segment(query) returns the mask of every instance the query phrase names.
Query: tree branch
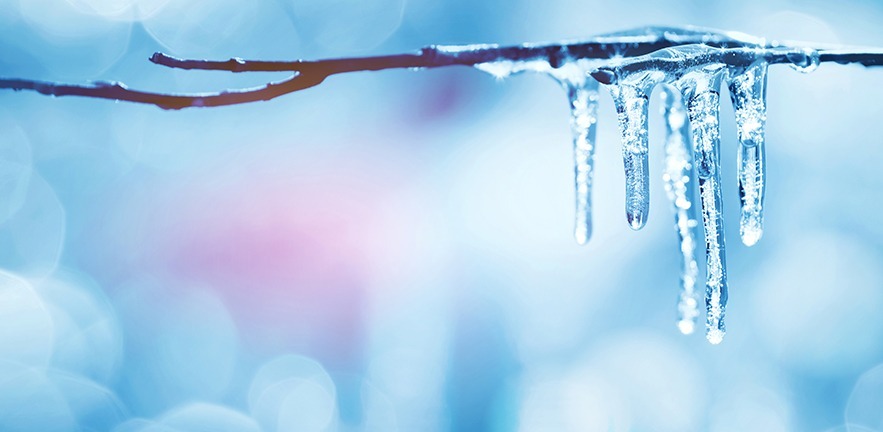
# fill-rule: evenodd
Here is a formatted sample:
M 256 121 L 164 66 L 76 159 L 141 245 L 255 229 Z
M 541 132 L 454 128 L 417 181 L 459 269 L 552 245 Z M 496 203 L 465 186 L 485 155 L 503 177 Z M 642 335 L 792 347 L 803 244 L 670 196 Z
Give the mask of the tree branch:
M 600 36 L 584 41 L 543 44 L 527 44 L 512 46 L 482 45 L 450 46 L 430 46 L 412 54 L 406 54 L 307 61 L 257 61 L 234 58 L 226 61 L 191 60 L 177 58 L 156 52 L 149 61 L 170 68 L 235 72 L 293 72 L 293 76 L 285 80 L 254 88 L 227 90 L 215 93 L 187 94 L 167 94 L 133 90 L 121 83 L 97 83 L 89 85 L 72 85 L 22 79 L 0 79 L 0 89 L 25 90 L 52 96 L 76 96 L 125 101 L 153 105 L 165 109 L 181 109 L 191 107 L 214 107 L 264 101 L 318 85 L 331 75 L 351 72 L 409 68 L 419 69 L 453 66 L 473 66 L 478 64 L 505 61 L 521 62 L 538 61 L 548 62 L 550 67 L 557 68 L 566 62 L 578 59 L 612 59 L 642 56 L 661 49 L 682 45 L 703 44 L 724 49 L 723 56 L 730 52 L 736 53 L 743 48 L 765 48 L 771 50 L 762 54 L 771 64 L 787 62 L 786 55 L 774 49 L 800 45 L 766 43 L 759 39 L 736 33 L 689 27 L 681 28 L 647 27 L 629 31 Z M 820 49 L 820 61 L 843 64 L 854 63 L 870 66 L 883 65 L 883 51 L 876 49 Z

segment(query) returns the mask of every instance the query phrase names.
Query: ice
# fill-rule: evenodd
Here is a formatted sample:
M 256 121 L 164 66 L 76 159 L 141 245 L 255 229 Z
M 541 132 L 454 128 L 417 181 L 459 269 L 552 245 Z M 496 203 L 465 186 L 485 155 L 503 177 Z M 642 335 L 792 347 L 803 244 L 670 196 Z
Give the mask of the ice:
M 712 91 L 694 93 L 694 88 L 686 87 L 681 89 L 685 93 L 692 130 L 694 154 L 701 168 L 697 170 L 706 246 L 706 337 L 713 345 L 721 342 L 725 333 L 724 317 L 727 300 L 726 259 L 720 184 L 719 159 L 719 93 Z M 703 80 L 720 82 L 719 74 L 709 75 L 697 78 Z
M 768 64 L 764 61 L 760 61 L 747 67 L 731 71 L 728 84 L 735 113 L 738 137 L 740 144 L 738 151 L 738 179 L 741 203 L 740 235 L 743 243 L 748 246 L 753 246 L 763 235 L 763 207 L 765 184 L 765 142 L 764 133 L 766 118 L 766 82 Z
M 726 260 L 723 217 L 722 210 L 719 161 L 720 157 L 719 117 L 720 99 L 719 89 L 725 70 L 723 64 L 711 62 L 682 75 L 673 84 L 681 90 L 688 109 L 699 190 L 706 247 L 706 337 L 713 345 L 722 342 L 726 330 L 724 320 L 728 294 L 726 274 Z
M 624 76 L 615 83 L 611 82 L 608 86 L 616 107 L 622 139 L 623 157 L 626 181 L 626 212 L 627 220 L 631 228 L 637 230 L 645 225 L 649 209 L 648 127 L 648 115 L 649 95 L 657 84 L 664 80 L 666 74 L 652 70 L 642 70 Z
M 526 71 L 542 73 L 555 79 L 566 90 L 571 116 L 570 121 L 573 137 L 575 208 L 575 224 L 574 235 L 578 244 L 586 244 L 592 235 L 592 210 L 591 197 L 594 172 L 594 156 L 596 145 L 596 134 L 599 88 L 599 83 L 588 74 L 603 63 L 595 60 L 564 58 L 554 68 L 551 61 L 535 60 L 518 62 L 502 59 L 496 61 L 476 64 L 475 67 L 500 79 Z
M 646 119 L 647 96 L 657 84 L 671 84 L 679 90 L 686 105 L 691 129 L 694 167 L 698 180 L 706 246 L 706 337 L 713 344 L 721 343 L 725 332 L 724 318 L 727 299 L 726 265 L 720 184 L 719 155 L 719 87 L 728 67 L 752 65 L 762 53 L 748 50 L 726 50 L 705 45 L 687 45 L 659 50 L 649 55 L 633 58 L 600 68 L 592 74 L 610 89 L 620 114 L 624 151 L 626 155 L 638 143 L 646 149 L 647 136 Z M 682 284 L 682 299 L 679 309 L 689 317 L 690 298 L 683 295 L 686 284 Z M 693 330 L 682 314 L 679 328 L 683 331 Z M 677 124 L 678 118 L 667 118 L 672 125 Z M 627 178 L 627 188 L 637 186 Z M 627 206 L 634 204 L 627 194 Z M 631 169 L 627 159 L 626 170 Z M 689 269 L 685 266 L 685 276 Z
M 649 97 L 646 91 L 634 85 L 625 84 L 620 86 L 609 86 L 616 106 L 622 138 L 622 149 L 625 172 L 626 202 L 626 216 L 630 227 L 636 230 L 640 229 L 645 225 L 649 207 L 648 131 L 648 113 Z
M 586 244 L 592 235 L 591 196 L 592 182 L 594 174 L 594 162 L 598 101 L 598 83 L 593 80 L 588 80 L 581 85 L 568 84 L 567 89 L 571 113 L 571 127 L 573 135 L 573 149 L 575 165 L 574 176 L 576 210 L 575 225 L 575 239 L 580 244 Z
M 691 202 L 698 188 L 706 250 L 706 337 L 713 344 L 721 343 L 726 331 L 724 322 L 728 293 L 721 195 L 719 111 L 721 85 L 726 80 L 734 108 L 739 142 L 737 174 L 741 201 L 740 236 L 745 245 L 752 246 L 762 238 L 765 177 L 764 145 L 765 141 L 767 68 L 770 63 L 785 63 L 802 72 L 810 72 L 819 66 L 820 54 L 816 49 L 788 46 L 741 34 L 694 28 L 649 27 L 596 37 L 590 41 L 603 49 L 628 40 L 636 44 L 651 41 L 674 45 L 639 56 L 584 59 L 574 58 L 572 50 L 550 51 L 547 59 L 532 51 L 522 61 L 505 57 L 475 66 L 500 78 L 524 71 L 544 72 L 562 83 L 569 95 L 574 142 L 576 202 L 577 214 L 575 236 L 578 243 L 586 243 L 591 235 L 591 193 L 597 117 L 598 86 L 588 76 L 605 85 L 613 98 L 619 119 L 625 175 L 627 221 L 632 229 L 641 229 L 646 223 L 649 211 L 648 124 L 649 97 L 656 86 L 662 85 L 666 131 L 665 188 L 674 210 L 681 255 L 681 284 L 678 305 L 678 327 L 684 334 L 693 333 L 698 312 L 695 286 L 698 276 L 698 265 L 695 257 L 697 209 Z
M 474 66 L 477 69 L 492 75 L 498 79 L 502 79 L 523 72 L 533 72 L 550 73 L 552 68 L 549 62 L 541 60 L 523 61 L 515 61 L 504 59 L 500 59 L 494 61 L 479 63 Z
M 739 142 L 737 176 L 741 201 L 740 236 L 743 243 L 751 247 L 762 238 L 765 183 L 766 72 L 770 64 L 788 64 L 804 74 L 815 70 L 821 62 L 858 63 L 869 67 L 883 64 L 880 50 L 814 45 L 815 49 L 798 42 L 781 43 L 738 33 L 695 27 L 643 27 L 582 40 L 506 46 L 484 44 L 474 45 L 429 46 L 413 54 L 336 59 L 298 63 L 298 76 L 328 68 L 323 77 L 336 73 L 403 68 L 415 70 L 455 65 L 471 66 L 501 79 L 524 72 L 533 72 L 552 77 L 567 91 L 573 140 L 575 204 L 576 213 L 574 235 L 578 244 L 586 244 L 592 236 L 592 195 L 598 114 L 599 82 L 609 90 L 617 110 L 625 175 L 625 201 L 627 222 L 632 229 L 639 230 L 647 223 L 650 203 L 648 113 L 652 91 L 661 84 L 666 131 L 664 184 L 674 212 L 680 250 L 681 270 L 677 327 L 684 333 L 693 333 L 698 312 L 695 284 L 698 279 L 698 265 L 695 257 L 698 208 L 691 201 L 699 196 L 706 250 L 706 337 L 713 343 L 721 342 L 725 333 L 724 319 L 727 301 L 726 260 L 721 195 L 719 116 L 720 87 L 725 81 L 731 93 Z M 31 90 L 54 96 L 74 95 L 141 102 L 168 108 L 153 97 L 173 97 L 189 99 L 189 106 L 204 106 L 208 96 L 173 96 L 129 91 L 122 83 L 98 81 L 87 87 L 22 80 L 0 80 L 0 87 L 15 90 Z M 233 57 L 232 62 L 243 67 L 258 64 Z M 23 230 L 14 229 L 13 238 Z
M 597 116 L 599 92 L 599 83 L 590 77 L 589 73 L 601 64 L 596 61 L 576 60 L 566 62 L 557 68 L 550 68 L 547 73 L 561 84 L 567 92 L 571 116 L 570 121 L 573 138 L 575 205 L 576 210 L 574 235 L 578 244 L 586 244 L 592 235 L 592 210 L 591 197 L 594 172 L 594 156 L 596 145 Z
M 603 41 L 621 41 L 625 38 L 631 38 L 635 41 L 652 41 L 665 40 L 680 44 L 703 43 L 718 46 L 737 46 L 748 45 L 761 47 L 766 45 L 765 39 L 734 31 L 722 31 L 715 29 L 693 26 L 672 27 L 668 26 L 646 26 L 623 31 L 608 33 L 597 37 L 596 40 Z
M 809 73 L 817 69 L 820 63 L 820 55 L 818 51 L 812 48 L 803 47 L 789 51 L 786 55 L 787 59 L 791 62 L 791 66 L 796 70 L 803 73 Z
M 695 228 L 697 224 L 695 208 L 691 201 L 695 194 L 695 183 L 693 179 L 692 154 L 689 143 L 690 131 L 687 115 L 680 92 L 671 86 L 663 85 L 661 94 L 663 103 L 662 113 L 665 121 L 666 132 L 665 147 L 665 170 L 663 174 L 667 196 L 671 202 L 675 217 L 675 227 L 678 234 L 681 256 L 680 294 L 678 300 L 678 328 L 684 334 L 690 334 L 694 332 L 696 318 L 699 314 L 695 291 L 695 285 L 698 278 L 698 266 L 695 256 L 696 241 L 695 236 Z

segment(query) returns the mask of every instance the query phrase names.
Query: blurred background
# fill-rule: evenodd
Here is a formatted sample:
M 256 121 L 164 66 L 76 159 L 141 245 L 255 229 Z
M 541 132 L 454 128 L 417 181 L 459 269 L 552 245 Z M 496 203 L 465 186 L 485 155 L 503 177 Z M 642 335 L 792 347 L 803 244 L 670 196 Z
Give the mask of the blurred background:
M 825 64 L 811 75 L 773 66 L 769 78 L 767 223 L 763 241 L 749 250 L 738 239 L 738 194 L 735 173 L 736 137 L 729 102 L 722 110 L 724 196 L 731 289 L 727 339 L 711 347 L 700 334 L 684 337 L 675 329 L 679 266 L 673 219 L 660 181 L 653 182 L 650 220 L 640 233 L 625 224 L 622 164 L 614 109 L 608 95 L 602 95 L 594 197 L 595 234 L 588 246 L 578 247 L 572 237 L 572 158 L 567 99 L 557 84 L 545 77 L 527 74 L 500 81 L 470 68 L 349 74 L 330 78 L 321 86 L 265 103 L 172 112 L 127 103 L 0 92 L 0 430 L 9 431 L 655 431 L 883 431 L 883 230 L 881 226 L 883 71 Z M 412 51 L 427 44 L 510 43 L 578 38 L 645 25 L 702 25 L 775 38 L 883 46 L 883 4 L 872 0 L 844 2 L 752 1 L 713 2 L 480 0 L 0 0 L 0 76 L 75 82 L 119 79 L 134 88 L 172 92 L 207 91 L 262 84 L 285 76 L 167 70 L 146 61 L 155 50 L 189 58 L 309 59 Z M 661 179 L 663 125 L 654 115 L 650 132 L 654 179 Z

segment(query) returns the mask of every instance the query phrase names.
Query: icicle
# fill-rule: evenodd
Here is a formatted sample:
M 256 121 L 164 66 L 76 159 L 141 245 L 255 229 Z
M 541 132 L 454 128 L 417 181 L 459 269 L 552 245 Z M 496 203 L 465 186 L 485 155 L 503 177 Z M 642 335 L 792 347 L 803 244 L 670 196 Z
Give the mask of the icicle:
M 571 125 L 573 136 L 573 149 L 575 166 L 574 176 L 576 212 L 574 237 L 579 244 L 586 244 L 592 235 L 591 193 L 594 170 L 594 155 L 595 147 L 598 101 L 598 82 L 593 80 L 586 80 L 581 84 L 566 84 L 571 112 Z
M 616 106 L 622 138 L 622 148 L 626 182 L 626 214 L 628 223 L 632 229 L 639 230 L 645 225 L 649 207 L 648 137 L 648 95 L 640 88 L 628 84 L 624 85 L 613 85 L 609 87 Z
M 575 205 L 575 224 L 574 235 L 578 244 L 586 244 L 592 235 L 592 204 L 591 197 L 594 172 L 594 155 L 596 144 L 596 136 L 599 89 L 599 83 L 588 75 L 601 63 L 597 60 L 577 59 L 567 59 L 559 62 L 554 69 L 549 62 L 544 72 L 560 83 L 567 93 L 571 115 L 570 120 L 573 138 Z M 534 70 L 542 71 L 538 67 Z
M 736 118 L 736 125 L 740 144 L 738 152 L 738 179 L 741 203 L 740 235 L 743 243 L 748 246 L 756 244 L 763 234 L 763 205 L 765 185 L 765 166 L 764 157 L 766 110 L 765 100 L 766 96 L 767 63 L 762 61 L 731 74 L 729 80 L 729 88 Z
M 728 295 L 727 289 L 724 229 L 722 215 L 719 163 L 719 88 L 726 68 L 746 68 L 756 63 L 762 51 L 751 49 L 724 50 L 706 45 L 688 45 L 659 50 L 649 55 L 619 61 L 615 64 L 603 66 L 592 72 L 592 76 L 610 88 L 620 113 L 627 121 L 622 122 L 626 144 L 636 135 L 646 137 L 646 119 L 634 115 L 637 110 L 622 103 L 631 100 L 635 106 L 659 83 L 671 83 L 681 91 L 687 107 L 692 134 L 693 168 L 698 179 L 706 247 L 706 338 L 713 344 L 721 343 L 725 334 L 725 313 Z
M 663 176 L 666 191 L 675 215 L 675 227 L 678 234 L 681 256 L 681 271 L 677 326 L 683 334 L 690 334 L 694 331 L 696 318 L 699 314 L 697 300 L 695 294 L 695 284 L 698 279 L 698 266 L 695 256 L 696 241 L 695 236 L 695 228 L 697 224 L 695 208 L 691 201 L 695 194 L 695 184 L 693 180 L 692 153 L 689 147 L 689 124 L 680 92 L 665 84 L 662 88 L 663 113 L 666 129 L 665 152 L 665 169 Z
M 636 230 L 645 226 L 649 208 L 648 143 L 648 115 L 649 96 L 656 85 L 665 84 L 663 94 L 666 129 L 666 170 L 664 176 L 667 195 L 672 202 L 680 244 L 682 267 L 678 312 L 678 327 L 685 335 L 695 331 L 695 318 L 699 315 L 695 296 L 698 267 L 695 257 L 696 208 L 690 203 L 698 183 L 706 249 L 706 338 L 713 344 L 721 343 L 726 333 L 725 316 L 728 295 L 724 227 L 721 202 L 719 114 L 721 80 L 726 77 L 734 108 L 740 144 L 738 174 L 741 203 L 740 235 L 744 244 L 752 246 L 763 236 L 764 157 L 766 110 L 765 99 L 768 59 L 778 64 L 784 56 L 797 71 L 806 73 L 818 68 L 820 53 L 812 48 L 792 48 L 735 33 L 704 32 L 699 28 L 677 29 L 649 27 L 593 38 L 601 47 L 627 39 L 637 44 L 649 40 L 679 43 L 701 39 L 701 43 L 663 48 L 641 56 L 593 60 L 595 67 L 586 70 L 588 60 L 572 58 L 566 49 L 527 58 L 516 63 L 502 58 L 475 66 L 500 78 L 528 70 L 549 74 L 564 85 L 569 95 L 574 143 L 577 217 L 575 235 L 579 243 L 585 243 L 591 235 L 590 201 L 597 108 L 597 86 L 584 80 L 587 72 L 610 91 L 617 109 L 621 134 L 626 182 L 626 212 L 629 225 Z M 687 147 L 688 134 L 692 136 L 692 153 Z M 692 181 L 694 170 L 698 181 Z
M 687 102 L 693 140 L 694 158 L 699 185 L 706 246 L 706 337 L 713 345 L 722 342 L 725 332 L 724 318 L 728 294 L 727 289 L 724 229 L 722 215 L 719 163 L 719 105 L 720 67 L 716 70 L 703 70 L 690 73 L 685 75 L 674 84 L 681 89 Z
M 614 100 L 619 118 L 626 178 L 626 212 L 629 225 L 636 230 L 640 229 L 645 225 L 649 209 L 648 134 L 648 123 L 647 114 L 650 94 L 655 86 L 663 82 L 669 81 L 690 62 L 716 49 L 712 47 L 691 45 L 659 50 L 649 55 L 622 61 L 618 64 L 603 66 L 592 72 L 593 77 L 607 86 Z

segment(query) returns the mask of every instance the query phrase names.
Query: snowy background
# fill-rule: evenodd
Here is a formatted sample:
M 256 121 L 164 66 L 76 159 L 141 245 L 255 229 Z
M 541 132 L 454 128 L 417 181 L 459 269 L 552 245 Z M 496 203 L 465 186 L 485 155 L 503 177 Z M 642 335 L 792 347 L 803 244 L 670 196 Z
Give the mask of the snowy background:
M 566 96 L 551 79 L 528 74 L 501 81 L 469 68 L 353 74 L 332 77 L 319 87 L 269 102 L 217 109 L 170 112 L 136 104 L 0 92 L 0 431 L 240 432 L 244 431 L 883 431 L 883 230 L 881 226 L 883 70 L 825 65 L 809 76 L 774 66 L 769 79 L 767 224 L 764 239 L 750 250 L 739 242 L 733 113 L 727 102 L 722 112 L 724 196 L 731 287 L 727 339 L 713 347 L 700 335 L 681 336 L 674 325 L 679 267 L 675 232 L 661 180 L 663 129 L 658 115 L 651 122 L 652 204 L 647 228 L 634 233 L 625 224 L 622 164 L 614 110 L 607 94 L 602 97 L 595 189 L 595 235 L 588 246 L 578 247 L 572 237 L 572 160 Z M 284 59 L 396 53 L 435 43 L 512 43 L 577 38 L 651 24 L 708 26 L 776 38 L 883 46 L 883 5 L 871 0 L 844 2 L 751 1 L 709 2 L 484 0 L 0 0 L 0 76 L 79 82 L 114 78 L 139 89 L 197 91 L 256 85 L 280 75 L 170 71 L 146 62 L 155 50 L 183 57 Z

